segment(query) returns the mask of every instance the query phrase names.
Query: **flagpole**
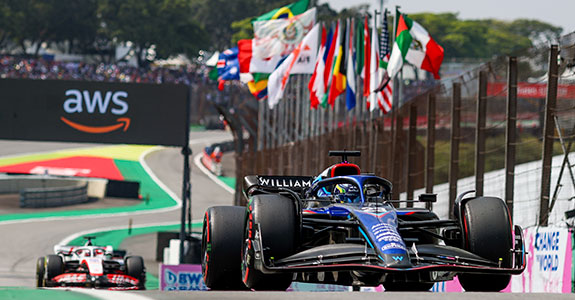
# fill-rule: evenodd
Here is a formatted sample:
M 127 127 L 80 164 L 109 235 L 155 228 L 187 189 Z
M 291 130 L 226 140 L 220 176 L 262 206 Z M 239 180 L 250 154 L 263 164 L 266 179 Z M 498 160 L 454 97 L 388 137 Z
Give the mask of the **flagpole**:
M 263 133 L 264 117 L 264 110 L 266 109 L 264 106 L 263 101 L 260 100 L 258 104 L 258 123 L 257 150 L 260 151 L 263 149 L 264 131 Z

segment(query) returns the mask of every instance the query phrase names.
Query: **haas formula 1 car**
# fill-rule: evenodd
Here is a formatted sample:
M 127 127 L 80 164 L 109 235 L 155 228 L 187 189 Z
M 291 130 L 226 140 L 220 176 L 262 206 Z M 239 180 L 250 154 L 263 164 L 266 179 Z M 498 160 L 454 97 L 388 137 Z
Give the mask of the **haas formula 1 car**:
M 460 195 L 455 202 L 453 219 L 441 220 L 432 211 L 422 208 L 398 208 L 399 201 L 389 199 L 392 186 L 388 180 L 375 176 L 361 174 L 358 166 L 347 162 L 347 156 L 358 156 L 360 152 L 330 151 L 330 155 L 342 156 L 343 161 L 330 167 L 316 177 L 272 176 L 246 176 L 244 180 L 244 193 L 248 200 L 248 207 L 222 206 L 208 208 L 204 218 L 202 248 L 202 269 L 206 285 L 212 290 L 239 289 L 272 290 L 286 290 L 293 281 L 315 283 L 346 285 L 355 287 L 383 285 L 386 290 L 429 290 L 435 282 L 450 280 L 457 276 L 466 291 L 500 291 L 508 285 L 512 274 L 520 274 L 525 268 L 525 251 L 521 227 L 513 226 L 506 203 L 498 198 Z M 435 202 L 435 195 L 425 194 L 419 197 L 419 201 Z
M 36 278 L 38 287 L 78 287 L 120 289 L 145 289 L 146 274 L 143 259 L 139 256 L 124 256 L 126 251 L 114 251 L 112 246 L 102 247 L 93 245 L 92 241 L 93 237 L 85 237 L 87 241 L 84 246 L 66 246 L 58 245 L 54 247 L 55 255 L 49 255 L 39 258 L 37 262 Z

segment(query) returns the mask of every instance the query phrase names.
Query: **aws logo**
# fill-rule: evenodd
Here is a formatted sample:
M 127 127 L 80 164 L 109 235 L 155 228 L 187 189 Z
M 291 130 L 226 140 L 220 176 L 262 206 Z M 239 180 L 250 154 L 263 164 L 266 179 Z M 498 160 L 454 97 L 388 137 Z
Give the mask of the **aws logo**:
M 128 111 L 130 105 L 125 101 L 128 95 L 127 91 L 108 91 L 104 94 L 100 91 L 96 91 L 92 94 L 86 90 L 82 91 L 75 89 L 70 89 L 65 92 L 66 99 L 63 105 L 64 111 L 69 114 L 80 113 L 97 114 L 95 113 L 104 114 L 110 113 L 117 116 L 124 116 Z M 75 122 L 63 116 L 59 117 L 63 123 L 79 131 L 95 134 L 109 133 L 123 128 L 123 131 L 127 131 L 131 122 L 130 118 L 124 117 L 119 117 L 116 124 L 112 124 L 100 126 L 89 126 Z

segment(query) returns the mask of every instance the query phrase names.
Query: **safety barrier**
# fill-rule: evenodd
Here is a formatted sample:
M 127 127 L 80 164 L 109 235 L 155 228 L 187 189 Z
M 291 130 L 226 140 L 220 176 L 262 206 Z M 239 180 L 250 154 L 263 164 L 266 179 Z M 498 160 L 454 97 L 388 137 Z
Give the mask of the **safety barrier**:
M 88 189 L 88 184 L 84 182 L 85 183 L 77 183 L 73 186 L 69 187 L 34 188 L 23 189 L 20 193 L 20 208 L 39 208 L 54 207 L 78 204 L 90 202 L 87 191 Z
M 106 191 L 108 180 L 104 179 L 90 178 L 64 178 L 52 176 L 24 175 L 0 175 L 0 194 L 20 194 L 20 207 L 25 208 L 30 208 L 53 207 L 83 203 L 104 198 Z

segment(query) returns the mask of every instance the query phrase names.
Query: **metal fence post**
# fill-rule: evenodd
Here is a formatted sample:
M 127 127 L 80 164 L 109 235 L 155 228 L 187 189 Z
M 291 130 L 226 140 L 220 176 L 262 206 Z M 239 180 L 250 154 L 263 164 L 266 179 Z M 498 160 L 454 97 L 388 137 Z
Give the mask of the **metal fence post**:
M 436 121 L 435 116 L 436 111 L 435 107 L 436 103 L 435 93 L 428 93 L 427 114 L 427 123 L 426 152 L 425 183 L 426 189 L 426 193 L 433 193 L 434 179 L 434 167 L 435 161 L 434 157 L 435 153 L 435 127 Z M 432 205 L 431 201 L 426 203 L 426 208 L 432 210 Z
M 417 107 L 414 103 L 410 105 L 409 116 L 408 147 L 407 153 L 408 153 L 407 167 L 406 178 L 407 182 L 406 184 L 407 196 L 407 200 L 411 200 L 414 199 L 414 192 L 415 186 L 414 179 L 416 155 L 416 150 L 417 118 Z M 413 207 L 413 202 L 407 202 L 407 207 Z
M 544 129 L 542 157 L 542 164 L 541 187 L 540 204 L 539 225 L 544 226 L 548 225 L 549 211 L 550 185 L 551 177 L 551 169 L 554 133 L 555 127 L 554 115 L 556 106 L 558 82 L 558 65 L 557 61 L 558 49 L 558 45 L 552 45 L 550 51 L 549 61 L 548 82 L 545 110 Z
M 461 94 L 461 84 L 454 81 L 452 91 L 452 102 L 451 111 L 452 119 L 451 126 L 450 149 L 449 181 L 449 215 L 453 217 L 453 206 L 455 199 L 457 196 L 457 184 L 459 173 L 459 153 L 460 131 Z
M 479 79 L 478 84 L 479 86 L 477 102 L 476 120 L 475 153 L 475 192 L 476 196 L 483 196 L 484 186 L 485 158 L 485 134 L 486 114 L 487 76 L 487 72 L 483 70 L 479 72 Z
M 399 199 L 400 192 L 401 188 L 400 186 L 401 180 L 400 181 L 402 162 L 401 164 L 402 155 L 401 151 L 403 130 L 403 118 L 398 110 L 395 121 L 395 128 L 393 140 L 393 152 L 392 173 L 392 182 L 393 186 L 392 195 L 392 199 Z
M 505 172 L 506 175 L 505 180 L 505 200 L 509 209 L 511 218 L 513 218 L 514 185 L 515 167 L 516 135 L 517 101 L 517 57 L 509 57 L 508 74 L 508 82 L 507 113 L 506 135 Z

